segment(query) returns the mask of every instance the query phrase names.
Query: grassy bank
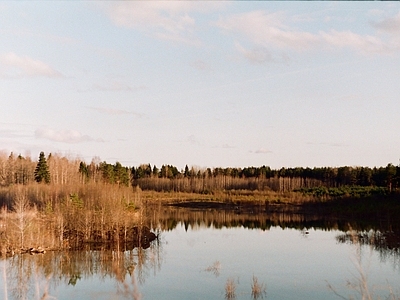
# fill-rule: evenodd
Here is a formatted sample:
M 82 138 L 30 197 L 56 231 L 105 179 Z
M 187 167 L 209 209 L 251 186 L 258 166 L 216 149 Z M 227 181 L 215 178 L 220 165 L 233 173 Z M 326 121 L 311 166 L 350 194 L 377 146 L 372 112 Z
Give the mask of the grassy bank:
M 400 197 L 400 190 L 391 191 L 387 188 L 383 187 L 359 186 L 345 186 L 337 188 L 322 187 L 306 188 L 297 189 L 292 191 L 280 192 L 269 190 L 248 190 L 244 189 L 228 190 L 216 190 L 205 193 L 170 192 L 146 190 L 142 191 L 139 188 L 142 199 L 151 202 L 159 202 L 163 203 L 189 201 L 198 201 L 239 202 L 255 202 L 259 201 L 263 202 L 297 204 L 303 204 L 313 202 L 325 202 L 334 201 L 340 199 L 364 199 L 371 198 L 376 199 Z
M 235 203 L 239 202 L 244 203 L 258 202 L 285 203 L 299 204 L 317 200 L 315 197 L 296 192 L 284 192 L 264 191 L 236 190 L 218 190 L 206 194 L 198 193 L 172 192 L 141 191 L 140 194 L 141 199 L 148 203 L 159 203 L 166 204 L 192 201 L 207 202 L 218 202 Z
M 90 244 L 99 247 L 117 248 L 132 247 L 140 241 L 136 239 L 136 234 L 144 235 L 142 231 L 134 228 L 143 225 L 143 218 L 139 208 L 141 204 L 137 194 L 130 187 L 111 185 L 55 185 L 32 184 L 28 185 L 15 185 L 0 189 L 0 200 L 3 207 L 0 214 L 0 237 L 1 253 L 8 254 L 26 252 L 30 249 L 78 249 Z
M 98 183 L 87 183 L 64 185 L 50 185 L 34 183 L 27 185 L 16 185 L 0 188 L 0 204 L 2 208 L 0 216 L 0 249 L 4 254 L 31 249 L 58 249 L 81 248 L 88 244 L 100 247 L 114 245 L 119 249 L 135 246 L 137 226 L 151 226 L 150 221 L 146 213 L 146 207 L 153 205 L 171 205 L 184 206 L 199 209 L 229 209 L 239 213 L 282 213 L 310 214 L 340 218 L 344 220 L 357 218 L 366 220 L 376 218 L 394 221 L 400 212 L 399 193 L 386 190 L 382 188 L 360 187 L 348 187 L 337 189 L 318 188 L 288 192 L 276 192 L 269 190 L 217 190 L 206 193 L 196 193 L 143 191 L 138 187 L 133 188 L 123 185 L 114 185 Z

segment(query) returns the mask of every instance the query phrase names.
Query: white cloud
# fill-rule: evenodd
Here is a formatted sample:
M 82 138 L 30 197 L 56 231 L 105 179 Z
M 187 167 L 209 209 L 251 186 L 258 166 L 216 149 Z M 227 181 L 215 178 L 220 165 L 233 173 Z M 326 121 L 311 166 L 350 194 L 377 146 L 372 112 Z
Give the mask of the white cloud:
M 193 135 L 191 135 L 187 137 L 186 136 L 185 142 L 187 142 L 191 144 L 198 144 L 198 141 L 195 135 L 191 134 Z
M 188 41 L 190 40 L 188 36 L 195 23 L 194 19 L 187 14 L 187 9 L 188 3 L 183 1 L 167 3 L 163 1 L 135 1 L 131 2 L 124 2 L 114 3 L 109 11 L 111 19 L 118 25 L 131 28 L 140 29 L 151 33 L 158 38 L 176 41 Z
M 326 32 L 320 32 L 319 34 L 322 39 L 326 44 L 335 48 L 342 48 L 347 47 L 355 50 L 364 54 L 369 53 L 381 53 L 389 51 L 388 46 L 380 39 L 376 37 L 369 35 L 364 35 L 364 36 L 356 34 L 350 31 L 340 31 L 333 30 L 328 33 Z
M 244 43 L 235 42 L 236 50 L 252 62 L 270 61 L 273 53 L 277 51 L 283 52 L 288 51 L 308 51 L 313 50 L 347 48 L 361 54 L 380 53 L 390 53 L 398 49 L 398 44 L 391 40 L 386 40 L 379 36 L 369 35 L 363 35 L 350 31 L 339 31 L 335 30 L 325 31 L 320 31 L 316 33 L 295 29 L 288 25 L 289 18 L 283 12 L 268 13 L 265 11 L 254 11 L 246 13 L 233 15 L 226 17 L 222 17 L 214 24 L 224 32 L 233 36 L 234 40 L 235 38 L 254 45 L 254 50 L 248 50 L 241 46 Z M 395 17 L 376 24 L 374 26 L 388 31 L 400 30 L 400 13 Z
M 33 30 L 26 28 L 11 28 L 13 29 L 2 28 L 1 30 L 0 28 L 0 33 L 4 35 L 10 35 L 14 37 L 26 38 L 43 39 L 50 42 L 54 43 L 58 43 L 64 45 L 76 45 L 80 43 L 80 41 L 76 39 L 66 36 L 62 36 L 50 34 L 49 33 L 37 32 Z
M 15 53 L 9 52 L 10 53 L 0 54 L 0 64 L 4 70 L 0 71 L 0 76 L 5 77 L 11 78 L 28 77 L 34 77 L 41 76 L 53 78 L 62 77 L 62 74 L 55 70 L 45 63 L 41 61 L 33 59 L 27 56 L 19 56 Z
M 207 71 L 212 70 L 212 68 L 209 64 L 202 60 L 197 60 L 193 62 L 192 61 L 191 66 L 194 68 L 201 71 Z
M 47 139 L 51 141 L 57 142 L 68 143 L 77 143 L 93 141 L 102 142 L 104 141 L 101 139 L 95 139 L 87 135 L 83 135 L 79 132 L 74 130 L 63 130 L 57 131 L 52 129 L 46 128 L 40 128 L 35 131 L 35 136 L 36 138 Z
M 104 114 L 113 115 L 121 115 L 128 114 L 133 115 L 138 117 L 142 117 L 143 116 L 142 114 L 131 111 L 115 109 L 111 108 L 97 107 L 88 107 L 88 108 Z
M 222 148 L 229 149 L 237 148 L 234 146 L 232 146 L 228 144 L 224 144 L 223 143 Z
M 265 154 L 272 153 L 272 151 L 265 148 L 260 148 L 255 151 L 254 152 L 254 153 L 259 154 Z M 252 152 L 251 150 L 250 152 Z
M 274 47 L 284 49 L 289 48 L 299 50 L 303 50 L 308 48 L 318 42 L 318 38 L 313 34 L 306 32 L 293 30 L 284 24 L 284 13 L 268 13 L 264 11 L 254 11 L 246 13 L 234 15 L 225 18 L 221 18 L 214 24 L 218 27 L 227 32 L 238 33 L 257 45 L 265 47 Z
M 114 81 L 112 81 L 105 84 L 96 84 L 95 83 L 94 88 L 101 91 L 130 91 L 134 90 L 128 85 L 120 82 Z
M 243 46 L 238 43 L 235 44 L 237 51 L 242 54 L 248 60 L 253 63 L 263 63 L 267 61 L 273 61 L 273 59 L 272 55 L 268 50 L 268 49 L 260 47 L 252 49 L 252 50 L 245 49 Z
M 384 10 L 380 9 L 370 9 L 367 13 L 368 16 L 380 16 L 384 14 Z
M 306 144 L 310 145 L 314 145 L 319 146 L 319 145 L 331 147 L 349 147 L 349 144 L 339 142 L 335 143 L 328 142 L 330 143 L 324 142 L 307 142 Z
M 371 23 L 373 27 L 381 31 L 393 34 L 397 34 L 400 33 L 400 11 L 398 14 L 393 17 L 389 17 L 378 22 L 375 22 Z
M 0 129 L 0 138 L 8 138 L 25 137 L 30 137 L 30 135 L 26 133 L 22 133 L 22 131 L 13 130 L 7 129 Z
M 221 7 L 221 3 L 212 2 L 178 1 L 124 1 L 122 2 L 115 2 L 105 8 L 111 20 L 119 26 L 137 29 L 144 31 L 155 37 L 162 39 L 198 45 L 201 42 L 194 36 L 193 31 L 196 25 L 195 19 L 189 14 L 195 12 L 205 13 L 214 8 Z

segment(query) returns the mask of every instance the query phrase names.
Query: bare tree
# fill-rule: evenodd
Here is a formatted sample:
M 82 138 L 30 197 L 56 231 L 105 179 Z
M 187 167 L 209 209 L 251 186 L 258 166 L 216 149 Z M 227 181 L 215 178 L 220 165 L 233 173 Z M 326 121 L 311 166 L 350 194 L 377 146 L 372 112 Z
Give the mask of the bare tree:
M 25 237 L 27 229 L 29 228 L 35 218 L 36 214 L 36 209 L 31 209 L 29 201 L 27 195 L 26 191 L 19 187 L 16 191 L 14 203 L 13 208 L 14 214 L 15 212 L 14 219 L 14 224 L 18 232 L 20 245 L 20 248 L 24 248 L 25 244 Z

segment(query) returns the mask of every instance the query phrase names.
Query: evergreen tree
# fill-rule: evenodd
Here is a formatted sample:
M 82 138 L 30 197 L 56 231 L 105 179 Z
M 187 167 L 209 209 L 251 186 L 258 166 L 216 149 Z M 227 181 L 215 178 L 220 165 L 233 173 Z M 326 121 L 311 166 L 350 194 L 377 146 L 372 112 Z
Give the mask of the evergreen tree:
M 81 174 L 83 182 L 87 182 L 89 178 L 89 169 L 86 163 L 81 161 L 79 167 L 79 173 Z
M 184 172 L 184 177 L 189 177 L 190 175 L 188 165 L 186 164 Z
M 48 184 L 49 182 L 50 184 L 50 174 L 44 152 L 41 152 L 39 156 L 39 160 L 36 167 L 34 174 L 35 180 L 39 183 L 43 182 Z
M 157 178 L 159 175 L 159 171 L 157 167 L 156 166 L 155 164 L 153 167 L 152 174 L 152 176 Z

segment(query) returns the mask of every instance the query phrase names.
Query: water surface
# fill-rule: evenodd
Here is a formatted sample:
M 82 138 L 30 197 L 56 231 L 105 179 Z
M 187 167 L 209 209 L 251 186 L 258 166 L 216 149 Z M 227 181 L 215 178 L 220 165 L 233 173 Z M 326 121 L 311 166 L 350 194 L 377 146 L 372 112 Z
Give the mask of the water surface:
M 246 227 L 241 225 L 229 227 L 218 225 L 217 229 L 212 222 L 204 222 L 199 219 L 195 222 L 183 222 L 175 219 L 168 228 L 159 227 L 160 232 L 158 241 L 154 241 L 148 249 L 137 249 L 123 252 L 111 251 L 83 251 L 51 252 L 41 255 L 19 255 L 0 261 L 0 268 L 2 275 L 0 281 L 0 296 L 4 299 L 39 299 L 44 295 L 50 299 L 226 299 L 225 286 L 228 279 L 232 279 L 236 287 L 236 299 L 252 299 L 251 288 L 253 275 L 257 277 L 259 282 L 265 285 L 264 299 L 339 299 L 335 292 L 347 299 L 361 299 L 361 292 L 358 284 L 362 276 L 366 276 L 369 290 L 374 295 L 373 299 L 384 299 L 390 295 L 390 289 L 399 296 L 400 269 L 398 251 L 392 250 L 384 251 L 373 245 L 354 243 L 344 237 L 344 232 L 334 228 L 309 228 L 299 229 L 300 223 L 293 227 L 269 226 L 263 229 Z

